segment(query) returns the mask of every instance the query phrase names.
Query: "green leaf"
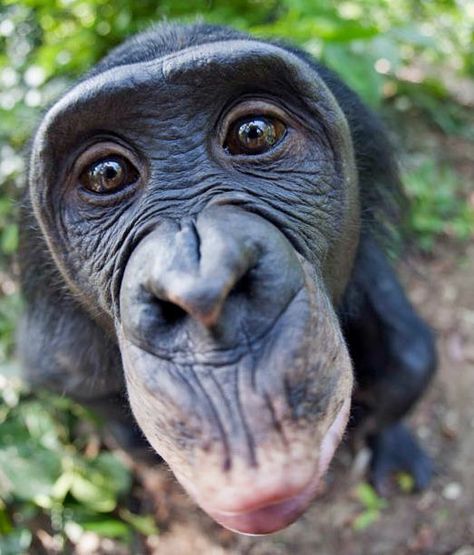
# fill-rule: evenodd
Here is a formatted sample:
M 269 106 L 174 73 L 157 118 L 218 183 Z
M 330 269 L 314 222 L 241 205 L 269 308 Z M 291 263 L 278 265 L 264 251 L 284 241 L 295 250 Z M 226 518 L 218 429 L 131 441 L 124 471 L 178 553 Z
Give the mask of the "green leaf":
M 356 490 L 356 494 L 359 500 L 364 506 L 368 511 L 375 510 L 379 510 L 384 508 L 387 506 L 387 502 L 383 498 L 379 497 L 375 490 L 367 483 L 362 483 L 357 486 Z
M 414 479 L 410 474 L 403 472 L 402 472 L 397 475 L 397 482 L 400 489 L 405 493 L 412 493 L 414 489 L 415 485 Z
M 124 493 L 130 488 L 131 482 L 130 472 L 123 462 L 115 455 L 110 452 L 103 452 L 97 457 L 91 465 L 104 475 L 107 479 L 111 490 L 115 491 L 117 495 Z
M 58 449 L 60 445 L 59 436 L 58 434 L 59 430 L 58 422 L 53 419 L 50 408 L 39 402 L 35 401 L 33 402 L 22 403 L 20 411 L 21 416 L 25 424 L 31 438 L 45 447 L 49 449 Z
M 48 450 L 35 443 L 31 442 L 11 446 L 0 449 L 0 468 L 6 482 L 3 486 L 8 494 L 16 498 L 36 502 L 36 499 L 42 496 L 47 498 L 51 496 L 53 486 L 61 472 L 61 460 L 58 453 Z
M 8 254 L 12 254 L 17 250 L 19 237 L 18 232 L 18 224 L 11 224 L 6 226 L 1 236 L 1 248 L 4 253 Z
M 119 496 L 128 490 L 131 484 L 131 480 L 129 472 L 120 460 L 111 453 L 102 453 L 95 459 L 90 461 L 86 460 L 76 460 L 76 465 L 70 491 L 74 497 L 88 507 L 99 512 L 110 512 L 116 507 Z
M 121 509 L 119 512 L 120 517 L 126 522 L 133 526 L 137 531 L 146 536 L 155 535 L 159 534 L 159 530 L 153 517 L 149 515 L 145 516 L 139 515 L 134 514 L 129 511 L 125 509 Z
M 131 532 L 129 526 L 119 520 L 111 518 L 101 520 L 81 522 L 82 528 L 87 531 L 94 532 L 102 536 L 121 539 L 124 540 L 129 540 Z
M 93 473 L 86 477 L 80 474 L 75 474 L 72 481 L 70 491 L 76 500 L 93 510 L 99 512 L 109 512 L 115 509 L 117 502 L 117 496 L 110 490 L 105 479 L 101 474 Z
M 0 500 L 0 537 L 5 535 L 9 533 L 13 530 L 13 526 L 9 515 L 4 505 Z M 0 551 L 1 554 L 1 548 Z
M 57 502 L 62 502 L 70 491 L 75 478 L 75 474 L 71 471 L 67 471 L 62 474 L 58 479 L 54 485 L 52 491 L 52 495 Z
M 369 510 L 364 512 L 357 516 L 353 523 L 353 530 L 360 531 L 365 529 L 369 526 L 375 522 L 380 518 L 380 514 L 378 510 Z

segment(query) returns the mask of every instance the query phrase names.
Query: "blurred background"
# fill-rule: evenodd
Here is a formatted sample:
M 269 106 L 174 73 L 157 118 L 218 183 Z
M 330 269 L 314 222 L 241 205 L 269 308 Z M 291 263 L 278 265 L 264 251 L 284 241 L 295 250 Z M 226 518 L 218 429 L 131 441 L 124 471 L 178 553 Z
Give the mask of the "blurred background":
M 474 555 L 474 171 L 474 3 L 470 0 L 223 0 L 1 0 L 0 13 L 0 555 L 29 553 L 220 554 L 396 554 L 413 553 Z M 411 239 L 398 266 L 414 303 L 437 331 L 441 364 L 436 383 L 413 417 L 413 426 L 438 463 L 438 476 L 428 492 L 410 497 L 411 477 L 400 475 L 396 495 L 384 501 L 364 482 L 364 456 L 353 457 L 343 449 L 330 475 L 327 496 L 286 532 L 267 539 L 238 538 L 215 525 L 194 508 L 164 469 L 148 469 L 134 464 L 117 451 L 95 417 L 67 399 L 44 392 L 30 392 L 21 383 L 14 351 L 14 330 L 21 308 L 15 258 L 18 243 L 17 206 L 25 181 L 25 151 L 43 110 L 86 70 L 121 40 L 163 18 L 190 21 L 200 18 L 210 22 L 228 24 L 263 37 L 280 37 L 297 44 L 333 68 L 386 122 L 399 155 L 406 194 L 412 200 L 405 222 Z

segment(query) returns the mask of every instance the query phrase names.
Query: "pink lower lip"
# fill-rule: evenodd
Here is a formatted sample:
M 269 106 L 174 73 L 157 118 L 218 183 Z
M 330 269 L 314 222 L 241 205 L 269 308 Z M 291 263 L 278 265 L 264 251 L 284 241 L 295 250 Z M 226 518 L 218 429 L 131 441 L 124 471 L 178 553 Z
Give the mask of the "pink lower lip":
M 287 526 L 296 520 L 306 509 L 317 492 L 319 480 L 309 484 L 299 493 L 275 503 L 272 503 L 252 510 L 232 513 L 233 512 L 209 512 L 210 516 L 222 525 L 231 530 L 243 534 L 255 535 L 268 534 L 279 530 Z

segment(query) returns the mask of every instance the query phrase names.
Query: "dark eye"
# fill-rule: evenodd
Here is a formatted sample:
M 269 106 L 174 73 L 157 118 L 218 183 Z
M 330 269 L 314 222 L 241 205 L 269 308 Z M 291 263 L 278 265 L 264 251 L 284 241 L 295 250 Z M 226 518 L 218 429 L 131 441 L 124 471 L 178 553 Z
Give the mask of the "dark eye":
M 240 119 L 231 125 L 224 142 L 224 147 L 231 155 L 242 154 L 254 155 L 263 153 L 269 150 L 279 142 L 285 134 L 286 128 L 284 124 L 276 118 L 265 117 L 260 115 Z
M 122 157 L 118 156 L 110 156 L 96 161 L 85 169 L 80 176 L 79 180 L 84 187 L 90 191 L 97 193 L 107 193 L 114 192 L 128 185 L 135 183 L 139 179 L 139 174 L 137 170 L 129 161 Z

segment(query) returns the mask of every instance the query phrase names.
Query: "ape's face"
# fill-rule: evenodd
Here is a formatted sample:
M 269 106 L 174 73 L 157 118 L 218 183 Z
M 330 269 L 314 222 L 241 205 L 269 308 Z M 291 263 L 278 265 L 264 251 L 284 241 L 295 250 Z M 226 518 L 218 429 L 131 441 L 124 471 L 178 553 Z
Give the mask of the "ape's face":
M 233 530 L 264 534 L 286 526 L 303 512 L 315 494 L 347 421 L 352 383 L 351 366 L 334 310 L 347 283 L 358 238 L 358 202 L 352 149 L 346 122 L 331 94 L 311 67 L 284 49 L 254 41 L 234 40 L 192 47 L 153 61 L 116 67 L 79 84 L 50 110 L 36 136 L 30 182 L 34 209 L 52 254 L 71 291 L 103 326 L 116 335 L 121 351 L 132 411 L 150 443 L 169 464 L 183 486 L 212 517 Z

